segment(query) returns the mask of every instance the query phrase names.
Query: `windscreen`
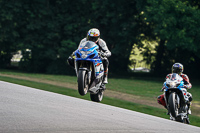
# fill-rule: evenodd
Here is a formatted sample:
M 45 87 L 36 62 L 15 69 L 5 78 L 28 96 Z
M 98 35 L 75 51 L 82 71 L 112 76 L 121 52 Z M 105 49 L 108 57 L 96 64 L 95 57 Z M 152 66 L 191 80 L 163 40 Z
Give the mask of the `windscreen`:
M 170 79 L 173 81 L 176 80 L 180 80 L 181 77 L 176 73 L 173 73 Z
M 80 47 L 84 49 L 89 49 L 93 47 L 95 47 L 96 44 L 94 42 L 90 41 L 85 41 L 87 42 L 82 43 Z

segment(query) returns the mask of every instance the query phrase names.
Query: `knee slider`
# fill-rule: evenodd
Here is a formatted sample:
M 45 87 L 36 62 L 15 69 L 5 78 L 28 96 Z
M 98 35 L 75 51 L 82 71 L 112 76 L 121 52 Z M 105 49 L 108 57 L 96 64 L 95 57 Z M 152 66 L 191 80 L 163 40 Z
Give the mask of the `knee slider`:
M 162 97 L 160 96 L 157 97 L 157 101 L 160 105 L 161 103 L 160 98 Z

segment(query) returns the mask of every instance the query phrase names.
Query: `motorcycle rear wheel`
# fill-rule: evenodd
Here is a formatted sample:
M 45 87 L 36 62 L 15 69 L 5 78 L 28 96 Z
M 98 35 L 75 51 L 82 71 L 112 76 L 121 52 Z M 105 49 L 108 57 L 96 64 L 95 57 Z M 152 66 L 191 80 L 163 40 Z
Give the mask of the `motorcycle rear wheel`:
M 92 101 L 97 102 L 101 102 L 103 98 L 103 91 L 100 91 L 96 94 L 90 94 L 90 97 Z
M 185 118 L 183 119 L 183 123 L 187 124 L 191 124 L 190 123 L 189 119 Z

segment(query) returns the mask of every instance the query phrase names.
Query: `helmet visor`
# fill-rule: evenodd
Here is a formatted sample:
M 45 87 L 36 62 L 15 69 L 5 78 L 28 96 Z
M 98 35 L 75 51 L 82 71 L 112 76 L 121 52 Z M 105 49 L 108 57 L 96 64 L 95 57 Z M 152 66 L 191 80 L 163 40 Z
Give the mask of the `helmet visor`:
M 178 68 L 174 67 L 172 71 L 174 73 L 180 74 L 182 70 Z
M 96 42 L 99 38 L 100 37 L 93 37 L 89 36 L 88 35 L 87 40 L 90 41 Z

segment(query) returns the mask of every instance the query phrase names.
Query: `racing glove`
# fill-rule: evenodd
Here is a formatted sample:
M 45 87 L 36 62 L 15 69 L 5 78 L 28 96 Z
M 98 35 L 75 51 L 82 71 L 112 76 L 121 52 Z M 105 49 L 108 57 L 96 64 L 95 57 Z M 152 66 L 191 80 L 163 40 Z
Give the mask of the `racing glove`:
M 161 92 L 163 92 L 165 88 L 164 86 L 160 91 Z
M 189 85 L 184 85 L 184 88 L 189 89 Z
M 107 54 L 103 52 L 101 52 L 101 56 L 103 57 L 107 57 Z

